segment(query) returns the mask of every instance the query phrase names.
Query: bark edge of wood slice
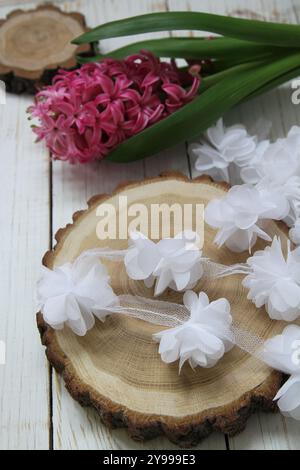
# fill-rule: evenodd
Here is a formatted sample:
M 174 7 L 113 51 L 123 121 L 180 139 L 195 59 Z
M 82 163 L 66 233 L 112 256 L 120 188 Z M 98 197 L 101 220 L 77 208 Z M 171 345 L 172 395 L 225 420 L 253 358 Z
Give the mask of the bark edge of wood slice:
M 162 363 L 158 354 L 158 346 L 151 339 L 152 333 L 162 328 L 132 318 L 110 317 L 103 323 L 96 321 L 96 326 L 81 339 L 67 329 L 55 331 L 44 322 L 42 315 L 37 313 L 37 323 L 48 360 L 63 377 L 67 388 L 73 398 L 84 406 L 92 406 L 105 424 L 112 428 L 127 427 L 130 436 L 136 440 L 145 440 L 165 434 L 175 445 L 191 447 L 215 430 L 232 436 L 245 428 L 247 420 L 255 411 L 277 411 L 277 406 L 272 400 L 284 380 L 284 375 L 267 367 L 251 356 L 235 347 L 213 368 L 192 370 L 186 363 L 178 376 L 178 363 L 170 365 Z M 76 258 L 81 251 L 99 245 L 96 235 L 90 232 L 96 222 L 95 211 L 99 204 L 110 201 L 115 204 L 116 196 L 126 194 L 131 202 L 154 201 L 171 202 L 178 198 L 183 202 L 197 199 L 205 203 L 212 198 L 222 196 L 229 187 L 226 183 L 217 183 L 204 176 L 191 180 L 179 173 L 172 172 L 138 182 L 125 183 L 119 186 L 113 194 L 93 196 L 88 203 L 88 209 L 73 214 L 73 222 L 56 233 L 56 247 L 44 255 L 43 264 L 50 268 Z M 285 323 L 271 320 L 263 308 L 258 310 L 246 297 L 247 292 L 241 285 L 241 277 L 235 276 L 216 283 L 201 280 L 195 291 L 206 291 L 211 301 L 224 296 L 231 302 L 233 318 L 236 311 L 239 316 L 247 309 L 247 326 L 265 339 L 281 332 Z M 152 290 L 144 287 L 143 283 L 129 280 L 123 276 L 124 268 L 114 269 L 110 261 L 107 266 L 116 293 L 128 292 L 146 296 L 152 296 Z M 227 263 L 244 261 L 249 254 L 234 254 L 225 248 L 217 250 L 212 242 L 216 232 L 205 225 L 204 254 L 219 262 Z M 287 229 L 283 223 L 272 222 L 270 228 L 271 235 L 278 234 L 282 240 L 287 240 Z M 181 302 L 182 294 L 169 291 L 162 298 L 172 301 Z M 128 240 L 118 240 L 112 247 L 126 247 Z M 265 242 L 259 241 L 253 251 L 265 247 Z M 106 241 L 99 246 L 108 246 Z
M 86 24 L 85 17 L 79 12 L 65 12 L 55 5 L 45 4 L 30 10 L 17 9 L 9 13 L 5 19 L 0 19 L 0 78 L 6 85 L 7 91 L 19 94 L 23 92 L 36 93 L 37 87 L 50 84 L 52 79 L 59 68 L 71 69 L 77 66 L 76 55 L 90 56 L 95 52 L 95 44 L 85 44 L 78 46 L 70 44 L 71 39 L 89 30 Z

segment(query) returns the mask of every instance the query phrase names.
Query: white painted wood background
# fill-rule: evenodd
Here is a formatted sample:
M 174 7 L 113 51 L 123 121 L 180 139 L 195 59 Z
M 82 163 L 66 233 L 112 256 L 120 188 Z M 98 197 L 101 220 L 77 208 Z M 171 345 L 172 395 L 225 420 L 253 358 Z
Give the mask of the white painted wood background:
M 94 412 L 80 407 L 68 394 L 59 376 L 48 366 L 35 324 L 35 285 L 42 255 L 53 244 L 53 235 L 57 229 L 69 222 L 74 211 L 85 207 L 86 200 L 94 194 L 112 191 L 120 181 L 141 179 L 171 169 L 179 170 L 194 177 L 193 164 L 188 158 L 185 144 L 141 162 L 119 165 L 107 162 L 86 166 L 70 166 L 64 163 L 50 162 L 48 153 L 41 144 L 36 145 L 25 114 L 32 98 L 9 95 L 6 105 L 0 105 L 0 215 L 1 219 L 0 252 L 0 340 L 6 342 L 6 365 L 0 365 L 0 449 L 171 449 L 176 448 L 162 437 L 141 445 L 130 440 L 124 430 L 112 431 L 103 426 Z M 221 0 L 217 1 L 203 0 L 62 0 L 56 2 L 66 11 L 77 10 L 85 14 L 89 25 L 93 26 L 110 20 L 154 11 L 177 10 L 194 10 L 300 24 L 300 0 Z M 228 439 L 222 435 L 214 434 L 200 444 L 197 449 L 300 449 L 300 423 L 284 419 L 281 415 L 256 414 L 249 420 L 246 430 L 238 436 Z M 292 104 L 290 98 L 291 88 L 287 86 L 238 107 L 225 116 L 226 123 L 242 122 L 246 124 L 254 124 L 260 115 L 273 120 L 272 136 L 281 136 L 294 124 L 300 125 L 300 108 Z M 0 19 L 17 6 L 31 7 L 35 2 L 0 0 Z M 103 41 L 102 47 L 107 51 L 138 38 L 131 37 Z M 146 37 L 159 37 L 158 33 Z

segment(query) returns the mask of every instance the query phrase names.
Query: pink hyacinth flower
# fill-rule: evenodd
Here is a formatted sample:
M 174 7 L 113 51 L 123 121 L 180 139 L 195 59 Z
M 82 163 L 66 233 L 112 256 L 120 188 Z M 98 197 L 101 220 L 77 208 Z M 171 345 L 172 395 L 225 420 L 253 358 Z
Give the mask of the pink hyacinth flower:
M 189 75 L 189 90 L 185 89 L 187 74 L 183 75 L 177 68 L 175 64 L 162 62 L 150 52 L 142 51 L 123 60 L 105 59 L 96 63 L 89 63 L 78 69 L 70 71 L 62 70 L 56 75 L 51 86 L 46 87 L 36 94 L 35 104 L 28 109 L 32 118 L 37 118 L 39 122 L 33 129 L 37 136 L 37 140 L 44 140 L 54 159 L 66 160 L 72 163 L 84 163 L 103 158 L 122 142 L 169 115 L 193 99 L 197 93 L 200 83 L 199 75 Z

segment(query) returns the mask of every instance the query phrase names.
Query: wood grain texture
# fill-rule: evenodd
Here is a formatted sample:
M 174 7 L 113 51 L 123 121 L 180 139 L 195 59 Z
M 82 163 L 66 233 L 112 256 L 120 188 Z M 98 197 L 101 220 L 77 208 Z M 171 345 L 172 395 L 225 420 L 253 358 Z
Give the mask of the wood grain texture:
M 157 354 L 157 346 L 153 343 L 152 334 L 160 330 L 157 326 L 124 316 L 110 317 L 105 323 L 97 322 L 95 326 L 84 338 L 80 338 L 67 329 L 55 331 L 48 326 L 39 313 L 38 323 L 43 343 L 46 347 L 48 360 L 62 376 L 71 395 L 83 405 L 95 408 L 107 426 L 127 428 L 130 436 L 139 440 L 145 440 L 155 436 L 165 435 L 175 444 L 192 446 L 215 430 L 234 435 L 245 427 L 248 417 L 258 409 L 274 411 L 276 407 L 272 399 L 283 381 L 283 374 L 272 370 L 260 361 L 237 348 L 228 353 L 213 369 L 202 369 L 192 370 L 187 364 L 178 375 L 178 364 L 164 365 Z M 152 202 L 172 204 L 205 204 L 217 197 L 222 197 L 229 186 L 225 184 L 213 182 L 209 177 L 204 176 L 191 180 L 177 172 L 165 176 L 146 179 L 140 182 L 120 185 L 112 194 L 93 197 L 88 204 L 88 210 L 75 213 L 71 224 L 57 232 L 55 249 L 47 252 L 43 259 L 44 265 L 51 269 L 74 260 L 84 251 L 96 246 L 117 249 L 126 249 L 127 240 L 99 240 L 97 236 L 97 209 L 101 203 L 114 205 L 119 216 L 118 197 L 128 195 L 128 205 L 138 203 L 150 208 Z M 234 320 L 241 328 L 254 333 L 263 339 L 270 338 L 282 331 L 285 322 L 272 321 L 265 313 L 264 309 L 260 310 L 247 300 L 246 289 L 242 287 L 238 277 L 222 279 L 216 282 L 202 280 L 195 287 L 196 293 L 203 289 L 211 300 L 222 297 L 228 298 Z M 133 294 L 153 298 L 153 291 L 145 287 L 144 283 L 129 280 L 123 265 L 103 261 L 107 266 L 113 290 L 121 294 Z M 248 256 L 246 252 L 234 255 L 228 249 L 217 250 L 214 242 L 215 230 L 205 225 L 204 255 L 218 263 L 225 264 L 245 262 Z M 279 236 L 285 246 L 287 241 L 287 226 L 274 222 L 268 227 L 270 236 Z M 163 294 L 163 299 L 170 302 L 181 302 L 181 295 L 169 289 Z M 260 240 L 255 249 L 262 249 L 266 244 Z M 127 216 L 127 209 L 120 210 L 120 215 Z M 177 234 L 173 226 L 172 235 Z
M 35 311 L 34 286 L 41 254 L 47 247 L 48 242 L 49 216 L 53 225 L 53 231 L 69 222 L 72 212 L 84 207 L 85 201 L 95 193 L 111 191 L 120 181 L 141 179 L 147 176 L 154 176 L 167 169 L 178 169 L 189 175 L 194 163 L 187 160 L 185 144 L 144 161 L 126 165 L 118 165 L 106 162 L 84 167 L 70 166 L 56 162 L 52 165 L 53 186 L 48 199 L 49 177 L 47 155 L 42 145 L 34 146 L 31 132 L 24 118 L 24 111 L 29 102 L 23 98 L 9 97 L 7 115 L 3 113 L 0 105 L 0 128 L 2 160 L 4 164 L 1 191 L 1 212 L 9 222 L 3 234 L 1 276 L 1 295 L 3 306 L 1 310 L 0 339 L 5 336 L 9 345 L 6 367 L 0 366 L 0 421 L 1 425 L 0 448 L 47 448 L 49 439 L 56 449 L 160 449 L 176 448 L 163 439 L 156 439 L 146 444 L 136 444 L 129 440 L 125 430 L 109 431 L 100 423 L 94 412 L 83 409 L 69 396 L 59 378 L 53 373 L 53 416 L 48 409 L 48 395 L 47 368 L 35 329 L 33 312 Z M 153 11 L 193 9 L 251 17 L 267 18 L 277 21 L 300 22 L 300 2 L 296 0 L 221 0 L 214 2 L 207 0 L 134 0 L 62 0 L 53 2 L 66 11 L 78 10 L 85 14 L 91 26 L 122 17 Z M 300 426 L 298 422 L 284 419 L 281 415 L 270 416 L 262 414 L 252 417 L 245 431 L 237 437 L 228 441 L 231 449 L 259 448 L 266 449 L 300 449 Z M 292 124 L 300 124 L 299 108 L 290 104 L 290 88 L 284 87 L 279 90 L 241 106 L 226 115 L 226 123 L 243 122 L 253 124 L 259 116 L 272 118 L 272 137 L 284 134 Z M 33 8 L 40 0 L 28 3 L 24 0 L 0 0 L 0 17 L 4 16 L 18 5 L 24 8 Z M 212 449 L 225 448 L 225 441 L 222 435 L 214 434 L 201 445 L 200 449 Z M 102 48 L 107 51 L 142 37 L 140 36 L 102 41 Z M 15 285 L 21 290 L 22 295 L 16 294 Z M 17 250 L 18 258 L 13 257 L 13 251 Z M 15 329 L 21 320 L 22 329 Z M 160 33 L 145 37 L 159 37 Z M 53 436 L 51 432 L 51 420 L 53 425 Z
M 6 365 L 0 365 L 0 449 L 47 449 L 49 445 L 49 398 L 48 365 L 40 350 L 39 339 L 34 330 L 34 319 L 33 312 L 36 308 L 35 291 L 36 281 L 40 267 L 39 258 L 49 243 L 49 165 L 48 154 L 41 148 L 38 152 L 33 142 L 31 130 L 26 119 L 25 111 L 30 103 L 29 99 L 7 96 L 7 104 L 0 106 L 1 173 L 0 196 L 1 205 L 0 292 L 1 303 L 0 316 L 0 339 L 6 342 Z
M 0 79 L 4 82 L 8 92 L 18 94 L 35 94 L 43 85 L 49 85 L 60 67 L 71 69 L 77 65 L 77 55 L 87 56 L 95 54 L 95 44 L 84 44 L 78 48 L 70 43 L 71 39 L 88 30 L 84 15 L 77 12 L 63 12 L 58 5 L 49 3 L 40 5 L 33 4 L 31 9 L 27 3 L 22 10 L 18 5 L 5 16 L 0 17 Z
M 69 69 L 76 66 L 76 54 L 83 52 L 91 52 L 90 44 L 86 44 L 79 48 L 69 43 L 73 38 L 87 31 L 84 16 L 75 12 L 68 13 L 64 12 L 55 5 L 40 5 L 33 9 L 29 10 L 16 9 L 11 12 L 1 21 L 0 28 L 0 76 L 9 83 L 8 75 L 14 79 L 19 78 L 30 81 L 41 80 L 45 73 L 62 67 Z

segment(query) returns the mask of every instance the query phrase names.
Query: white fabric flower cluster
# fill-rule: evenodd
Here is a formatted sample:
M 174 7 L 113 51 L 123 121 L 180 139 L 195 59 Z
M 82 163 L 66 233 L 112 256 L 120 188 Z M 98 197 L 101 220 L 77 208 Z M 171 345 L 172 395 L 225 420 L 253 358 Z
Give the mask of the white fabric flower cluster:
M 264 178 L 275 184 L 285 184 L 292 176 L 300 176 L 300 127 L 294 125 L 290 130 L 285 138 L 278 138 L 275 142 L 271 143 L 268 140 L 268 145 L 266 145 L 265 150 L 261 155 L 257 155 L 248 165 L 243 168 L 241 175 L 244 182 L 255 184 L 259 182 Z
M 140 232 L 131 232 L 131 243 L 125 256 L 124 261 L 127 273 L 130 278 L 136 280 L 144 280 L 146 286 L 151 288 L 155 282 L 155 295 L 159 295 L 168 287 L 178 291 L 182 291 L 192 288 L 201 277 L 203 273 L 202 260 L 202 254 L 197 245 L 198 241 L 198 235 L 194 232 L 188 230 L 177 235 L 173 238 L 165 238 L 156 243 L 150 240 Z
M 249 275 L 244 278 L 243 285 L 249 289 L 248 298 L 254 302 L 257 308 L 265 306 L 270 318 L 277 320 L 293 321 L 300 316 L 300 246 L 291 252 L 288 246 L 288 251 L 286 259 L 283 254 L 280 240 L 276 236 L 271 245 L 262 250 L 258 251 L 251 257 L 247 261 L 252 271 Z
M 105 268 L 99 261 L 102 250 L 87 250 L 72 263 L 66 263 L 61 266 L 52 268 L 53 270 L 43 266 L 41 276 L 37 288 L 37 295 L 40 309 L 46 322 L 54 329 L 62 329 L 65 324 L 72 329 L 74 333 L 81 336 L 85 335 L 87 331 L 93 327 L 95 322 L 94 316 L 103 321 L 108 312 L 104 308 L 119 304 L 118 299 L 109 284 L 109 277 Z
M 269 139 L 261 140 L 258 136 L 250 135 L 244 126 L 238 125 L 226 128 L 221 119 L 215 125 L 209 129 L 199 143 L 194 143 L 189 146 L 190 154 L 196 156 L 195 169 L 202 174 L 207 174 L 217 181 L 224 180 L 232 185 L 244 183 L 257 186 L 259 190 L 264 189 L 273 192 L 280 192 L 281 197 L 285 198 L 290 207 L 289 212 L 284 221 L 290 226 L 293 226 L 297 218 L 300 218 L 300 127 L 296 126 L 292 127 L 285 138 L 280 138 L 271 143 Z M 263 128 L 267 127 L 265 123 L 261 123 Z
M 300 420 L 300 327 L 295 325 L 289 325 L 283 330 L 282 334 L 276 336 L 264 343 L 264 347 L 262 353 L 262 359 L 271 367 L 291 376 L 289 378 L 280 389 L 274 398 L 274 400 L 278 400 L 277 406 L 285 416 Z
M 243 168 L 249 166 L 258 156 L 263 154 L 268 145 L 268 140 L 261 140 L 255 135 L 249 134 L 245 126 L 241 125 L 236 125 L 226 128 L 221 117 L 215 125 L 208 129 L 199 142 L 195 142 L 189 145 L 189 155 L 196 157 L 195 168 L 200 174 L 207 174 L 217 181 L 226 181 L 233 184 L 233 178 L 239 179 L 239 175 Z M 267 136 L 270 127 L 269 124 L 261 120 L 259 124 L 261 136 Z
M 255 243 L 258 237 L 271 241 L 271 239 L 264 229 L 265 223 L 267 219 L 273 219 L 278 220 L 283 218 L 289 213 L 289 206 L 285 198 L 277 191 L 270 191 L 263 188 L 257 188 L 253 186 L 244 184 L 235 186 L 230 189 L 223 198 L 210 201 L 205 208 L 205 220 L 211 227 L 219 229 L 214 242 L 219 246 L 225 245 L 233 251 L 240 252 L 246 250 L 250 250 Z
M 187 291 L 183 297 L 184 304 L 190 312 L 190 318 L 183 324 L 174 328 L 164 330 L 154 335 L 153 338 L 160 343 L 159 350 L 162 360 L 166 363 L 171 363 L 179 359 L 179 371 L 187 360 L 192 367 L 200 366 L 206 368 L 213 367 L 233 345 L 233 336 L 230 329 L 232 322 L 232 318 L 230 314 L 230 305 L 227 299 L 223 298 L 210 303 L 207 296 L 203 291 L 198 295 L 191 291 Z
M 284 196 L 290 205 L 290 209 L 288 217 L 285 221 L 291 226 L 299 214 L 300 194 L 300 127 L 294 125 L 288 133 L 286 138 L 281 138 L 270 144 L 261 157 L 248 168 L 244 168 L 241 174 L 243 181 L 253 183 L 266 188 L 270 188 L 274 191 L 277 190 Z

